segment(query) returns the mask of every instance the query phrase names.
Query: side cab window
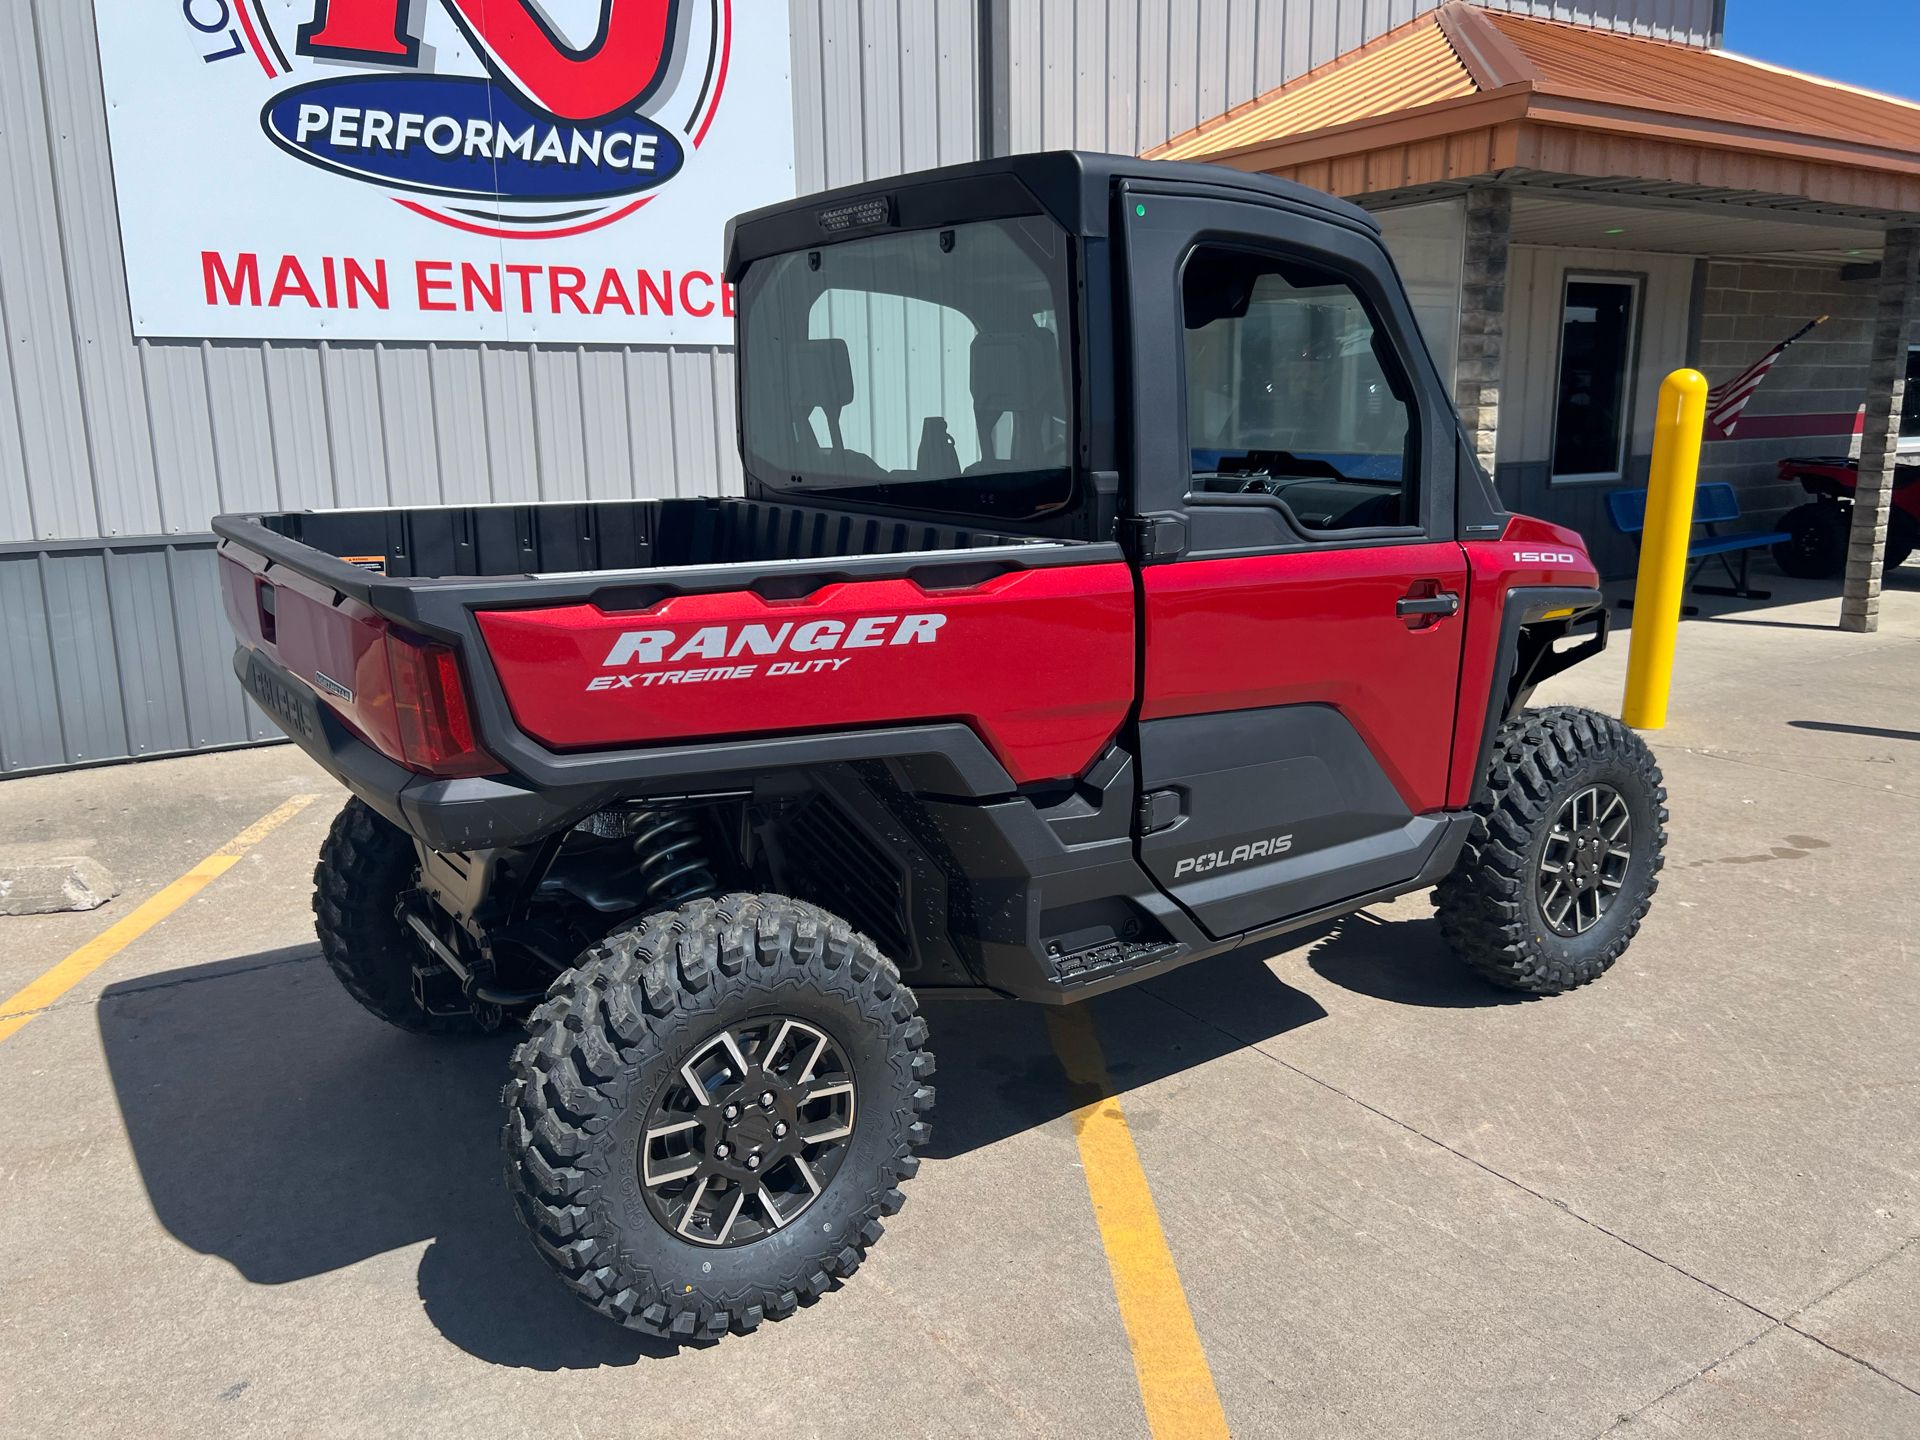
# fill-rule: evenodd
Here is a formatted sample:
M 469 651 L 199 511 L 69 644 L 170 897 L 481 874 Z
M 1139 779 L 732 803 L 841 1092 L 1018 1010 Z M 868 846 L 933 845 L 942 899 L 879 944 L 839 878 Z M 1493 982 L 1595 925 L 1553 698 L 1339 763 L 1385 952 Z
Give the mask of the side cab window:
M 1391 340 L 1355 286 L 1336 272 L 1307 262 L 1225 245 L 1200 245 L 1191 251 L 1182 270 L 1186 424 L 1191 481 L 1189 504 L 1221 503 L 1231 497 L 1278 505 L 1305 540 L 1359 539 L 1368 532 L 1407 535 L 1421 530 L 1419 462 L 1421 423 L 1413 389 Z

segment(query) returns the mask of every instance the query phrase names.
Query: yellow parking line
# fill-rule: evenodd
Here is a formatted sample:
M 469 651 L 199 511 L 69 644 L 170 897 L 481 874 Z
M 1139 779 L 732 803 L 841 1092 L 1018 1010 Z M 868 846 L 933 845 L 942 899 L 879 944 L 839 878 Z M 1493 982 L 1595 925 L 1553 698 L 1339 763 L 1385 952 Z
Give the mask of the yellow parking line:
M 1052 1042 L 1070 1081 L 1103 1097 L 1073 1112 L 1078 1147 L 1153 1440 L 1228 1436 L 1229 1432 L 1209 1367 L 1122 1108 L 1114 1096 L 1092 1021 L 1081 1005 L 1047 1010 Z
M 291 797 L 108 928 L 0 1004 L 0 1042 L 5 1040 L 136 939 L 168 917 L 236 863 L 246 851 L 321 796 L 310 794 Z

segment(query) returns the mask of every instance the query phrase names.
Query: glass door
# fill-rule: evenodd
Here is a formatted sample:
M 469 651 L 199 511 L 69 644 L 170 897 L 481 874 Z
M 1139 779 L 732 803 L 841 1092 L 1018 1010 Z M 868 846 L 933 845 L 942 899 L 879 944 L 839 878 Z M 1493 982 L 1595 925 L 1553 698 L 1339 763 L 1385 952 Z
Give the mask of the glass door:
M 1568 274 L 1565 284 L 1555 418 L 1553 476 L 1556 481 L 1620 480 L 1624 476 L 1629 436 L 1641 288 L 1638 277 Z

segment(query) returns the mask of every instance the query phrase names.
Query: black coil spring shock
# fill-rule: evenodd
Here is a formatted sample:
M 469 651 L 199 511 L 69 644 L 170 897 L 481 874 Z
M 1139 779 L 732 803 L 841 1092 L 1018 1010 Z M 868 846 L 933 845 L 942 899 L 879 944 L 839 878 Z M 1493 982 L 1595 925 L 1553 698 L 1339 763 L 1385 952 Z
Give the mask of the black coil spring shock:
M 640 862 L 640 872 L 648 905 L 663 909 L 715 894 L 719 886 L 707 858 L 697 818 L 683 810 L 645 810 L 636 813 L 631 823 L 632 847 Z

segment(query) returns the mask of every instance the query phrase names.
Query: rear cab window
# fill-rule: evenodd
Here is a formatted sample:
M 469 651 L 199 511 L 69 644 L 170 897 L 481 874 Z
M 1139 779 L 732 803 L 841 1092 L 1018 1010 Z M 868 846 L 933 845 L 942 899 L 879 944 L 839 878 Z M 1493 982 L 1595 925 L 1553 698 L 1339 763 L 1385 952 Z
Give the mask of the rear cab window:
M 757 482 L 798 499 L 817 492 L 948 514 L 1017 519 L 1053 514 L 1073 502 L 1073 423 L 1066 235 L 1042 218 L 1012 218 L 860 238 L 760 261 L 743 277 L 741 398 L 747 469 Z

